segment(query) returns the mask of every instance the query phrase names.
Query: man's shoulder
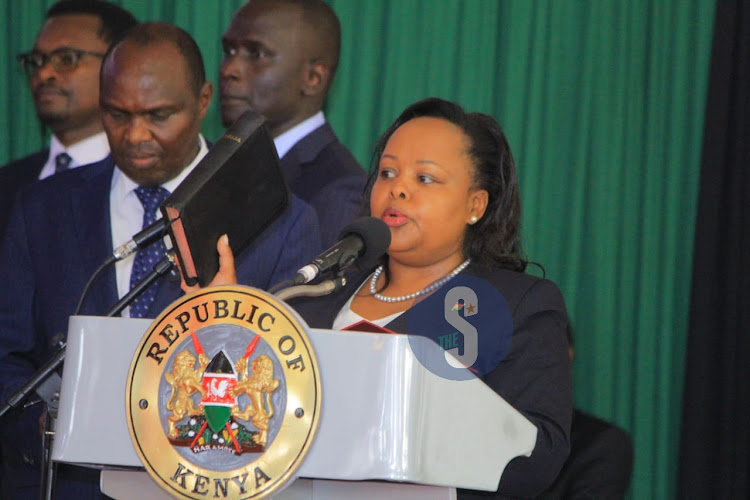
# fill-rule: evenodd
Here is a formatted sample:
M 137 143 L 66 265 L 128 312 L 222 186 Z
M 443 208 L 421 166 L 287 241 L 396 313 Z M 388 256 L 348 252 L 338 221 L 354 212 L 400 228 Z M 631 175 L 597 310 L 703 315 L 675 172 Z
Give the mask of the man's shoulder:
M 114 166 L 111 156 L 107 157 L 97 162 L 85 165 L 59 173 L 41 180 L 28 187 L 30 192 L 35 191 L 45 192 L 50 191 L 61 191 L 79 185 L 87 185 L 102 179 L 111 177 Z
M 350 151 L 341 143 L 330 125 L 325 123 L 301 139 L 291 148 L 290 152 L 302 166 L 313 166 L 316 175 L 324 174 L 328 177 L 335 177 L 348 176 L 359 177 L 364 180 L 366 176 L 362 167 Z
M 75 198 L 80 204 L 100 199 L 103 193 L 109 193 L 109 186 L 114 165 L 109 157 L 101 161 L 62 172 L 22 187 L 19 191 L 19 197 L 28 208 L 35 207 L 39 209 L 43 207 L 51 208 L 69 202 L 70 198 Z
M 30 182 L 37 179 L 48 157 L 49 153 L 49 149 L 44 149 L 12 161 L 0 168 L 0 179 L 7 181 L 13 179 L 26 180 Z
M 302 199 L 312 204 L 324 219 L 329 212 L 331 203 L 346 206 L 348 212 L 358 212 L 362 192 L 367 180 L 365 172 L 348 149 L 338 141 L 329 124 L 324 124 L 300 140 L 284 157 L 281 162 L 283 171 L 291 190 Z
M 0 170 L 3 170 L 7 168 L 16 167 L 20 165 L 24 166 L 33 165 L 37 165 L 41 168 L 46 161 L 49 155 L 49 149 L 45 148 L 31 153 L 25 156 L 11 161 L 2 167 L 1 166 Z

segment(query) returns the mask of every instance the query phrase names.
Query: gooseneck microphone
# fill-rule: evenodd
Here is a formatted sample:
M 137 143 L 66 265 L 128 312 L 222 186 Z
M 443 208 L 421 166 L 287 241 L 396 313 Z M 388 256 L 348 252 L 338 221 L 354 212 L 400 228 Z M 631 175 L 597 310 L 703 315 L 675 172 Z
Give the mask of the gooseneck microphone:
M 109 263 L 119 261 L 132 254 L 138 250 L 150 245 L 166 235 L 169 223 L 166 219 L 161 218 L 134 235 L 132 239 L 121 245 L 114 250 L 109 259 Z
M 390 244 L 391 234 L 387 225 L 380 219 L 373 217 L 361 217 L 349 223 L 340 233 L 340 240 L 330 248 L 322 253 L 309 264 L 299 270 L 293 280 L 297 284 L 308 283 L 320 274 L 329 270 L 340 271 L 352 264 L 356 259 L 361 259 L 366 266 L 373 265 L 386 251 Z

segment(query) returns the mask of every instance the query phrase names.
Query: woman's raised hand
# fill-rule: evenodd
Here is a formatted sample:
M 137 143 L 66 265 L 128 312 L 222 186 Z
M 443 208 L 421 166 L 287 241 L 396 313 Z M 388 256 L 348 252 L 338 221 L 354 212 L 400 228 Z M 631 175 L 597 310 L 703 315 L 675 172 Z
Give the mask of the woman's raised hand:
M 234 261 L 234 257 L 229 242 L 227 234 L 220 236 L 217 242 L 217 251 L 219 255 L 219 269 L 211 282 L 207 286 L 236 284 L 237 280 Z M 187 293 L 200 289 L 200 285 L 188 286 L 185 282 L 181 272 L 181 287 L 184 292 Z

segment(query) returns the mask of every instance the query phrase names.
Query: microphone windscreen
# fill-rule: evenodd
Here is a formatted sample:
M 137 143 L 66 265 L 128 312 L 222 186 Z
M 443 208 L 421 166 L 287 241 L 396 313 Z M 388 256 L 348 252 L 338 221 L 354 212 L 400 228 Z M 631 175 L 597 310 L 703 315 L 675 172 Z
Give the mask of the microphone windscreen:
M 351 234 L 358 235 L 362 239 L 364 246 L 363 252 L 359 260 L 361 266 L 365 268 L 372 267 L 383 254 L 386 253 L 391 241 L 391 233 L 389 227 L 380 219 L 370 216 L 366 216 L 355 219 L 342 229 L 340 233 L 340 240 Z

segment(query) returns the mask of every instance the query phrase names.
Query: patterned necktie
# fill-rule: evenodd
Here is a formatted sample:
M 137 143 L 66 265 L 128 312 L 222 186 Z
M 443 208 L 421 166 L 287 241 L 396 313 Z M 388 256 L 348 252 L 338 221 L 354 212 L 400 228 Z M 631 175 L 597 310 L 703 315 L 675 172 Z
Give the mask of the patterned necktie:
M 55 157 L 55 174 L 69 169 L 72 159 L 66 152 L 62 152 Z
M 164 256 L 166 249 L 163 240 L 159 241 L 137 252 L 133 264 L 130 280 L 131 289 L 153 270 L 154 265 Z M 155 222 L 158 209 L 170 192 L 161 187 L 148 187 L 140 186 L 134 190 L 144 208 L 143 229 Z M 145 289 L 130 305 L 130 317 L 137 318 L 146 317 L 149 309 L 155 298 L 156 292 L 156 283 L 152 283 L 152 285 Z

